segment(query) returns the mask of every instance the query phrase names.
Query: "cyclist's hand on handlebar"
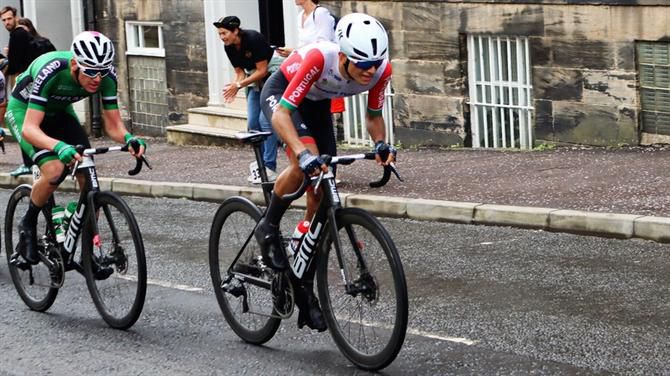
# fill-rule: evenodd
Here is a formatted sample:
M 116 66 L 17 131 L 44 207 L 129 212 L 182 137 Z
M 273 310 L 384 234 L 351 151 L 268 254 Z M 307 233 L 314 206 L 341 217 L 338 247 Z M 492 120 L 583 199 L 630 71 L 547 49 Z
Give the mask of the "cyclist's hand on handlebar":
M 63 164 L 68 165 L 73 161 L 73 159 L 77 160 L 81 160 L 81 156 L 78 153 L 74 146 L 66 143 L 62 141 L 60 141 L 54 146 L 53 150 L 57 155 L 58 158 Z
M 385 166 L 395 161 L 395 156 L 396 158 L 397 151 L 394 146 L 389 144 L 382 141 L 377 141 L 374 148 L 375 154 L 375 159 L 377 163 Z
M 327 167 L 321 157 L 313 154 L 308 150 L 306 149 L 299 153 L 297 157 L 301 169 L 306 175 L 313 176 L 318 175 L 321 171 L 328 172 Z
M 124 138 L 126 143 L 129 147 L 129 152 L 137 158 L 141 157 L 144 153 L 147 147 L 146 142 L 142 139 L 135 136 L 129 133 L 127 133 Z

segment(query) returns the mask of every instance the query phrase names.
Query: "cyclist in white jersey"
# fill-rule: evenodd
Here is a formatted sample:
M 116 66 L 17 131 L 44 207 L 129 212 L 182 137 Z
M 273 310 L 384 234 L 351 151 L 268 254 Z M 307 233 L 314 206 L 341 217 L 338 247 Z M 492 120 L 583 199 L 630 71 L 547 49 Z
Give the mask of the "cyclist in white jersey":
M 290 204 L 281 197 L 297 190 L 306 174 L 315 175 L 322 171 L 327 172 L 327 168 L 320 157 L 320 153 L 336 155 L 336 142 L 332 130 L 332 118 L 330 112 L 330 98 L 352 96 L 368 90 L 367 129 L 375 144 L 378 164 L 388 164 L 394 160 L 395 150 L 385 142 L 385 127 L 382 115 L 385 89 L 391 77 L 392 69 L 387 57 L 388 39 L 386 31 L 380 22 L 367 14 L 355 13 L 342 17 L 336 28 L 337 43 L 323 41 L 303 47 L 294 52 L 282 63 L 281 68 L 268 79 L 261 94 L 261 107 L 267 117 L 271 118 L 274 130 L 285 144 L 290 164 L 277 179 L 267 211 L 257 228 L 255 236 L 260 245 L 266 264 L 280 271 L 288 268 L 288 261 L 279 239 L 279 222 Z M 311 329 L 326 330 L 326 324 L 313 291 L 314 268 L 311 264 L 296 288 L 296 303 L 300 311 L 298 326 L 308 325 Z M 306 220 L 311 220 L 318 206 L 319 198 L 314 191 L 308 191 Z

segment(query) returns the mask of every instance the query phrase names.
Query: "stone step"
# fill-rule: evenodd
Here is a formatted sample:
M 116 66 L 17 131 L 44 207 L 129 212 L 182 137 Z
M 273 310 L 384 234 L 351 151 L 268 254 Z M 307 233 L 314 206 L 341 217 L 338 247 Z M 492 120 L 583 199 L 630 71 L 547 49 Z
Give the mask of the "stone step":
M 225 129 L 239 131 L 247 131 L 247 114 L 246 110 L 241 110 L 223 107 L 200 107 L 198 108 L 193 108 L 188 110 L 188 116 L 189 124 L 215 128 Z
M 229 129 L 212 127 L 190 124 L 185 124 L 166 127 L 167 139 L 169 143 L 180 145 L 193 145 L 220 146 L 234 144 L 239 144 L 240 142 L 234 135 L 240 131 Z

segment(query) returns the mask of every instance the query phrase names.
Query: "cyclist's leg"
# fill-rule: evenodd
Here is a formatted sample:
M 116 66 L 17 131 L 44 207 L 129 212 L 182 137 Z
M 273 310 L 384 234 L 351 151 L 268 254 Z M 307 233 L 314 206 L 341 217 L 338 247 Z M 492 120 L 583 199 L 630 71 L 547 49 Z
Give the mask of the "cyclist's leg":
M 54 152 L 46 149 L 38 149 L 29 144 L 21 137 L 21 147 L 40 168 L 41 178 L 34 182 L 29 207 L 20 224 L 26 260 L 32 263 L 37 262 L 35 228 L 39 213 L 58 186 L 49 183 L 62 175 L 64 167 Z M 81 144 L 90 147 L 88 139 L 76 117 L 65 112 L 46 114 L 40 128 L 46 135 L 73 145 Z M 22 128 L 22 117 L 17 115 L 14 119 L 20 119 Z M 14 129 L 20 129 L 17 125 Z
M 35 195 L 33 187 L 33 190 L 27 211 L 19 222 L 19 235 L 18 248 L 24 259 L 31 264 L 35 264 L 39 262 L 36 246 L 37 241 L 36 236 L 36 228 L 38 216 L 49 197 L 43 199 L 41 195 Z M 9 106 L 5 117 L 5 121 L 8 126 L 11 133 L 18 143 L 22 152 L 32 158 L 36 153 L 37 150 L 23 138 L 22 133 L 23 124 L 25 117 L 25 109 L 18 107 Z
M 330 100 L 312 101 L 306 100 L 298 110 L 310 132 L 313 135 L 312 142 L 315 142 L 319 154 L 327 154 L 333 156 L 337 155 L 336 146 L 336 141 L 332 129 L 332 115 L 330 112 Z M 314 192 L 310 188 L 307 192 L 307 205 L 304 218 L 305 221 L 311 221 L 317 209 L 321 199 L 321 192 Z M 336 166 L 332 166 L 334 174 Z
M 283 215 L 291 203 L 284 200 L 280 196 L 294 191 L 298 188 L 302 180 L 302 174 L 295 159 L 289 159 L 289 166 L 281 174 L 275 183 L 268 208 L 263 219 L 259 222 L 255 235 L 261 249 L 265 262 L 273 268 L 281 270 L 288 268 L 288 261 L 281 245 L 279 234 L 279 224 Z M 289 82 L 279 70 L 267 80 L 262 90 L 259 103 L 266 119 L 271 119 L 274 111 Z

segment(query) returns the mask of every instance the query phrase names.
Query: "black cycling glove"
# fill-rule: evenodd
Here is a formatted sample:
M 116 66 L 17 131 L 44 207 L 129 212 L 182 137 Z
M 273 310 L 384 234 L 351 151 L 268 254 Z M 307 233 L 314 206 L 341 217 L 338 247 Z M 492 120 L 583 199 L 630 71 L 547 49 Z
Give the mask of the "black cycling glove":
M 375 144 L 375 152 L 380 158 L 382 162 L 384 162 L 388 159 L 389 153 L 391 153 L 395 156 L 397 153 L 397 151 L 393 145 L 388 144 L 383 141 L 377 141 Z
M 324 162 L 320 156 L 314 155 L 307 149 L 298 154 L 297 158 L 301 169 L 304 173 L 308 175 L 312 174 L 315 170 L 319 170 L 321 166 Z

